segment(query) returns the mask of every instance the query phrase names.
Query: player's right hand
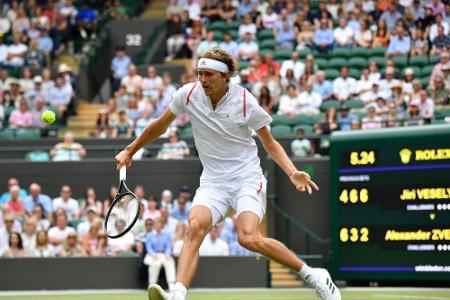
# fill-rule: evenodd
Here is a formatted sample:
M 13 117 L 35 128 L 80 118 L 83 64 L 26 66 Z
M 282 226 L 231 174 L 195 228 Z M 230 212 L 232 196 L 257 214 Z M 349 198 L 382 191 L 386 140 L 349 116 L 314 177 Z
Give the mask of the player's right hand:
M 117 170 L 118 170 L 123 166 L 130 167 L 132 162 L 132 156 L 129 151 L 125 149 L 126 150 L 123 150 L 118 154 L 115 156 Z

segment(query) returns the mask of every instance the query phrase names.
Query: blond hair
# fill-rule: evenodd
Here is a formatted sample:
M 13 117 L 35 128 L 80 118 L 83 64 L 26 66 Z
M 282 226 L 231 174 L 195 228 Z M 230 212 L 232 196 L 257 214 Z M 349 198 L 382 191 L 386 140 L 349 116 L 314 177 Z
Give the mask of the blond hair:
M 224 63 L 228 66 L 228 70 L 227 76 L 228 78 L 233 77 L 237 74 L 237 66 L 235 61 L 229 52 L 217 47 L 212 47 L 214 48 L 209 49 L 198 54 L 198 59 L 205 58 L 217 60 Z

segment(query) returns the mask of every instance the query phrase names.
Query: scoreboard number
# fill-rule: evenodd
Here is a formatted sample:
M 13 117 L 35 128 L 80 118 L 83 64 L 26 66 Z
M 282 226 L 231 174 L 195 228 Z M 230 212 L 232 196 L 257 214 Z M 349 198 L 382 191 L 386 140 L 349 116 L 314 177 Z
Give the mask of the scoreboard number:
M 350 153 L 350 164 L 354 166 L 363 165 L 372 165 L 376 163 L 375 151 L 371 150 L 373 151 L 354 151 Z
M 367 203 L 369 200 L 369 193 L 367 189 L 363 188 L 359 190 L 357 189 L 353 189 L 347 190 L 349 189 L 343 189 L 339 197 L 339 201 L 343 203 L 344 204 L 350 203 L 354 204 L 359 202 L 363 203 Z
M 344 227 L 340 229 L 340 241 L 344 243 L 349 242 L 355 243 L 359 242 L 364 243 L 369 242 L 369 230 L 367 227 L 363 227 L 359 228 L 354 227 L 348 228 Z

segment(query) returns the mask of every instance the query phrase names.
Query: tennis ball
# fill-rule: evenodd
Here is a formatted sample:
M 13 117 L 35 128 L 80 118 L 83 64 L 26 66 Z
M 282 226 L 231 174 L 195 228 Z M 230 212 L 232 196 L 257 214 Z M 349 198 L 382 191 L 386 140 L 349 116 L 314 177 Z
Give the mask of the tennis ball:
M 54 112 L 52 111 L 46 111 L 44 112 L 43 112 L 41 117 L 42 121 L 48 124 L 51 124 L 55 122 L 56 118 L 56 116 Z

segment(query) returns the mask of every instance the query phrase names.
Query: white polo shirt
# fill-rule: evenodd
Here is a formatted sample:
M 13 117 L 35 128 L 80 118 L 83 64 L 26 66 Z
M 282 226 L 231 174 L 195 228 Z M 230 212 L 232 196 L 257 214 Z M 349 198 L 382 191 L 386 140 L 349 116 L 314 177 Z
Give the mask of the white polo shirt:
M 187 113 L 191 121 L 194 140 L 203 168 L 201 179 L 221 179 L 249 174 L 261 173 L 260 161 L 258 157 L 256 143 L 251 134 L 252 129 L 256 131 L 270 124 L 272 119 L 260 106 L 254 96 L 243 87 L 230 83 L 228 92 L 219 102 L 213 110 L 210 98 L 205 94 L 200 82 L 185 84 L 174 93 L 170 108 L 175 115 Z

